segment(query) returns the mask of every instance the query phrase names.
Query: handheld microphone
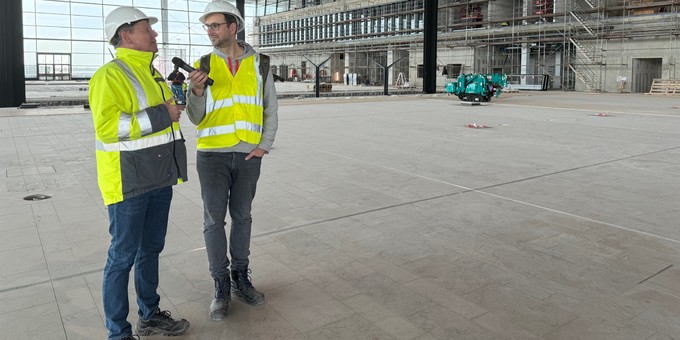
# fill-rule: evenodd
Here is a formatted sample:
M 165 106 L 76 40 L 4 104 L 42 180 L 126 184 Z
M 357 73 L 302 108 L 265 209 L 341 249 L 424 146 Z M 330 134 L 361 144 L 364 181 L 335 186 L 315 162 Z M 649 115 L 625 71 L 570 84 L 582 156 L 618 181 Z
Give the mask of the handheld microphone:
M 188 72 L 191 72 L 196 70 L 196 69 L 189 65 L 180 58 L 176 57 L 172 58 L 172 62 L 175 66 L 180 68 Z M 213 85 L 214 81 L 210 78 L 208 78 L 205 83 L 208 87 L 209 86 Z

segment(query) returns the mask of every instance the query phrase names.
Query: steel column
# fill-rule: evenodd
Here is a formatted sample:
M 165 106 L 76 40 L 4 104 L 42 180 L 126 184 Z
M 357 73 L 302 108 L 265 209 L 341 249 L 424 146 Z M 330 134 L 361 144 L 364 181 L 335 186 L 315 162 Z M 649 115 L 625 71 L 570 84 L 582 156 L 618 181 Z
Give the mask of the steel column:
M 425 0 L 424 7 L 424 61 L 424 70 L 423 93 L 436 93 L 436 80 L 437 46 L 437 24 L 438 0 Z
M 244 20 L 246 19 L 246 14 L 245 16 L 244 8 L 245 0 L 236 0 L 236 6 Z M 238 33 L 237 35 L 237 39 L 240 40 L 245 41 L 245 37 L 246 31 L 244 26 L 244 30 Z
M 0 107 L 19 107 L 26 100 L 25 87 L 23 38 L 22 4 L 22 0 L 3 0 L 3 9 L 0 13 L 0 49 Z

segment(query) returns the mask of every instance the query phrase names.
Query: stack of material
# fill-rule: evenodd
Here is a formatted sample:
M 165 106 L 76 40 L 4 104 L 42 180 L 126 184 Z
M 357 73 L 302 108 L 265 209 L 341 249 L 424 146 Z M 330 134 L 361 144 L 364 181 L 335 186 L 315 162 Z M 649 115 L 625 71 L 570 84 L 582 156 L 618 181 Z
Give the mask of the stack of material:
M 654 79 L 649 94 L 656 95 L 680 95 L 680 79 Z

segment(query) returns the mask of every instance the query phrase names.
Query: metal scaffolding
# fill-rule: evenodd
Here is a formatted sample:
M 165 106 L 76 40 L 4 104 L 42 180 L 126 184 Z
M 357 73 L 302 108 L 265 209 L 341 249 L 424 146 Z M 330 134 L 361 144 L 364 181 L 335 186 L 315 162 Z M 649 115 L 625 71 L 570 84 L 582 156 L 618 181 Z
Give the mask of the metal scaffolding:
M 445 82 L 459 73 L 500 72 L 517 76 L 518 85 L 530 86 L 533 78 L 549 76 L 550 88 L 568 90 L 610 91 L 618 88 L 614 82 L 636 77 L 633 62 L 643 68 L 663 70 L 661 76 L 676 77 L 675 60 L 680 48 L 676 37 L 680 34 L 679 0 L 662 1 L 640 0 L 439 0 L 438 16 L 437 65 L 438 82 Z M 357 74 L 361 83 L 382 85 L 382 69 L 369 59 L 382 60 L 388 64 L 402 57 L 406 57 L 391 70 L 390 81 L 394 83 L 400 73 L 413 85 L 419 85 L 423 77 L 423 55 L 424 1 L 366 1 L 346 0 L 320 4 L 260 17 L 256 21 L 257 38 L 256 46 L 273 57 L 273 62 L 281 65 L 295 65 L 302 70 L 304 57 L 317 54 L 332 57 L 324 76 L 331 82 L 342 82 L 345 74 Z M 290 78 L 290 66 L 287 73 L 278 75 Z M 662 55 L 661 66 L 654 59 Z

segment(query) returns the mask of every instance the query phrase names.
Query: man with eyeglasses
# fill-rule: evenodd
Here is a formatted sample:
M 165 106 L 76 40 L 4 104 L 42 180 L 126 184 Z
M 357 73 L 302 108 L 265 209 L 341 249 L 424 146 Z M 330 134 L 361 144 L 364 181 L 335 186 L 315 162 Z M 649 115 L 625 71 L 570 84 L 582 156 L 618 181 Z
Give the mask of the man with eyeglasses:
M 137 339 L 127 318 L 129 312 L 128 289 L 129 274 L 133 264 L 139 319 L 135 327 L 137 334 L 144 336 L 159 334 L 169 336 L 181 335 L 190 327 L 186 319 L 173 319 L 169 311 L 161 311 L 159 307 L 160 296 L 157 292 L 159 277 L 159 255 L 164 246 L 173 186 L 187 180 L 187 165 L 186 150 L 179 123 L 181 108 L 173 104 L 173 96 L 163 77 L 152 65 L 158 51 L 156 39 L 157 34 L 150 26 L 158 21 L 135 8 L 125 6 L 114 9 L 105 19 L 105 32 L 109 43 L 116 47 L 116 58 L 96 71 L 90 82 L 89 100 L 96 134 L 96 152 L 98 183 L 108 212 L 111 241 L 104 270 L 102 290 L 105 319 L 110 339 Z
M 232 294 L 249 305 L 256 306 L 264 303 L 264 294 L 254 288 L 249 277 L 249 260 L 252 219 L 251 209 L 263 157 L 272 147 L 278 126 L 277 110 L 278 106 L 273 77 L 268 67 L 268 57 L 255 52 L 251 46 L 237 39 L 237 35 L 244 27 L 244 21 L 236 7 L 227 2 L 218 0 L 208 4 L 200 19 L 214 47 L 211 53 L 193 64 L 197 70 L 189 73 L 189 81 L 187 111 L 190 119 L 197 127 L 197 167 L 204 208 L 204 238 L 208 256 L 210 272 L 215 284 L 215 294 L 209 309 L 209 318 L 215 321 L 223 320 L 227 315 Z M 228 241 L 225 230 L 227 209 L 232 220 Z M 213 85 L 205 86 L 209 75 L 214 81 Z

